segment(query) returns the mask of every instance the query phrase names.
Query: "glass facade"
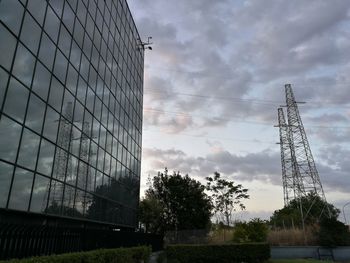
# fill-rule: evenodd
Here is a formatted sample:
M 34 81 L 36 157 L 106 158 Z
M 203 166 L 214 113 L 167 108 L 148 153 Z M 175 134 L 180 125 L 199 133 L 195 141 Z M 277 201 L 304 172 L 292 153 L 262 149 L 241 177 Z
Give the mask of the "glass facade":
M 139 36 L 125 0 L 0 0 L 0 208 L 88 220 L 129 227 L 136 227 L 140 181 L 143 83 L 143 50 L 139 48 Z

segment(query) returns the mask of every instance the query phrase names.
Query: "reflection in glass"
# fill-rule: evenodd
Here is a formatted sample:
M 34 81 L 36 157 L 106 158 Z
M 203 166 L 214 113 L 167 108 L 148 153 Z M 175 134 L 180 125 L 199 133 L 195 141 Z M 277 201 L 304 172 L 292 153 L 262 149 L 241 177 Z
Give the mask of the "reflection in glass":
M 17 35 L 18 35 L 20 28 L 21 24 L 21 20 L 24 9 L 22 5 L 21 5 L 19 1 L 9 0 L 4 0 L 0 1 L 0 16 L 2 21 Z
M 0 204 L 0 208 L 5 208 L 7 203 L 8 193 L 10 189 L 10 187 L 13 171 L 13 166 L 0 161 Z
M 67 68 L 68 62 L 61 51 L 57 50 L 56 56 L 54 69 L 54 73 L 61 82 L 64 83 L 65 81 Z
M 12 209 L 19 210 L 27 211 L 28 209 L 30 196 L 33 180 L 33 173 L 26 170 L 20 168 L 16 168 L 10 197 L 9 202 L 8 208 Z
M 0 64 L 8 70 L 9 70 L 11 65 L 16 45 L 16 40 L 14 36 L 2 25 L 0 23 L 0 40 L 1 38 L 0 45 Z M 0 2 L 0 11 L 2 6 Z M 1 13 L 0 16 L 2 17 Z
M 13 71 L 17 78 L 21 80 L 27 87 L 31 87 L 30 86 L 32 79 L 34 67 L 35 60 L 34 56 L 30 53 L 28 49 L 26 48 L 21 44 L 19 44 L 16 55 Z
M 34 20 L 29 13 L 26 13 L 25 16 L 23 26 L 21 33 L 21 37 L 20 38 L 29 49 L 35 54 L 36 54 L 38 49 L 40 40 L 41 30 L 37 23 Z
M 64 88 L 60 82 L 55 78 L 53 78 L 52 81 L 50 91 L 49 100 L 49 104 L 55 109 L 59 112 L 61 111 L 62 100 L 63 98 Z
M 21 144 L 17 163 L 27 168 L 34 170 L 36 162 L 39 145 L 40 137 L 29 130 L 25 128 L 23 132 Z
M 44 212 L 46 208 L 48 195 L 49 185 L 50 182 L 48 178 L 36 174 L 34 181 L 33 191 L 32 194 L 30 208 L 29 210 L 33 212 Z
M 42 139 L 41 144 L 39 157 L 38 162 L 37 171 L 48 176 L 51 176 L 51 174 L 53 163 L 54 154 L 55 148 L 53 144 L 48 141 L 44 139 Z
M 45 33 L 42 36 L 39 54 L 39 58 L 49 69 L 50 71 L 52 68 L 54 59 L 55 49 L 56 48 L 54 44 Z
M 8 77 L 9 77 L 7 73 L 2 69 L 0 67 L 0 106 L 1 108 L 4 97 L 6 86 L 8 81 Z M 1 57 L 1 52 L 0 55 Z
M 43 135 L 48 139 L 55 143 L 56 143 L 57 132 L 59 123 L 59 114 L 50 107 L 47 107 L 46 117 L 45 119 L 44 130 Z
M 42 127 L 44 118 L 45 107 L 45 103 L 32 93 L 30 99 L 27 112 L 26 121 L 26 126 L 32 129 L 40 134 L 41 132 Z
M 38 0 L 32 0 L 28 1 L 28 8 L 30 12 L 34 17 L 39 24 L 42 25 L 43 23 L 46 7 L 47 4 L 46 1 Z
M 45 100 L 46 102 L 48 93 L 50 80 L 50 74 L 48 70 L 40 63 L 38 62 L 36 66 L 32 89 L 36 94 L 44 100 Z
M 60 23 L 59 19 L 58 18 L 51 8 L 49 7 L 47 10 L 45 24 L 44 28 L 47 34 L 52 38 L 55 43 L 57 42 L 58 34 Z
M 0 122 L 0 138 L 2 138 L 0 141 L 0 158 L 14 163 L 16 156 L 22 127 L 18 124 L 15 122 L 4 116 L 2 116 Z M 7 139 L 2 139 L 5 138 Z

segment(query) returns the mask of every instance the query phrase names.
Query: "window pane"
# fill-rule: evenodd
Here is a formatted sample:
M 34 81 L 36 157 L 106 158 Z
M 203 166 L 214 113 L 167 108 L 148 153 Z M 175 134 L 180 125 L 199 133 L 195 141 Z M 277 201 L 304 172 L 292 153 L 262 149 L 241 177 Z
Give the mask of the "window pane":
M 27 211 L 28 209 L 30 195 L 33 181 L 33 173 L 23 169 L 17 168 L 16 169 L 13 184 L 9 201 L 9 205 L 8 208 L 18 210 Z
M 28 8 L 30 12 L 39 23 L 41 25 L 43 24 L 44 14 L 45 16 L 46 5 L 47 5 L 46 1 L 38 0 L 31 0 L 29 1 L 28 2 Z
M 24 116 L 29 92 L 25 87 L 12 77 L 10 83 L 9 87 L 5 101 L 5 104 L 4 111 L 19 122 L 23 123 Z
M 42 36 L 42 40 L 41 40 L 39 56 L 40 59 L 51 71 L 52 67 L 54 58 L 55 51 L 55 47 L 56 48 L 54 44 L 48 37 L 46 34 L 43 34 Z
M 22 127 L 13 121 L 8 118 L 4 116 L 3 115 L 0 121 L 0 138 L 6 138 L 6 140 L 0 140 L 0 158 L 14 163 L 17 152 L 18 145 L 20 137 L 21 129 Z
M 74 94 L 76 93 L 76 89 L 77 85 L 78 74 L 77 72 L 71 64 L 69 64 L 69 68 L 68 73 L 66 87 Z
M 63 191 L 63 183 L 53 180 L 52 179 L 51 183 L 49 199 L 49 203 L 47 208 L 45 212 L 51 214 L 57 214 L 57 215 L 61 214 Z
M 42 139 L 40 150 L 39 158 L 38 162 L 37 171 L 48 176 L 51 176 L 52 169 L 54 156 L 55 147 L 54 144 L 53 144 L 48 141 L 44 139 Z
M 75 16 L 72 10 L 68 4 L 65 4 L 64 12 L 63 17 L 63 22 L 67 27 L 70 32 L 73 33 L 73 29 L 74 21 Z
M 3 98 L 4 100 L 4 95 L 6 87 L 8 80 L 8 75 L 5 71 L 0 68 L 0 107 L 2 106 Z M 1 53 L 0 55 L 1 57 Z
M 63 7 L 63 2 L 65 1 L 61 0 L 51 0 L 50 3 L 50 4 L 55 11 L 59 17 L 61 16 Z
M 50 91 L 49 100 L 49 104 L 59 112 L 60 113 L 63 96 L 64 89 L 61 83 L 55 78 L 53 78 L 52 81 Z
M 14 64 L 13 73 L 15 75 L 23 82 L 28 86 L 29 88 L 32 80 L 34 67 L 35 59 L 29 51 L 29 50 L 25 48 L 22 44 L 19 44 L 17 51 L 15 60 Z
M 56 43 L 57 43 L 58 34 L 60 22 L 58 18 L 51 8 L 49 7 L 47 10 L 45 24 L 44 28 L 47 34 L 51 37 L 55 44 Z
M 27 112 L 26 122 L 26 126 L 32 129 L 40 134 L 41 132 L 42 127 L 44 118 L 45 107 L 45 103 L 32 93 L 30 99 Z
M 18 35 L 20 27 L 22 17 L 24 9 L 22 5 L 18 1 L 10 0 L 3 0 L 1 1 L 0 2 L 0 15 L 1 21 L 2 21 L 17 35 Z
M 1 208 L 5 208 L 7 203 L 8 194 L 11 182 L 13 170 L 13 166 L 0 161 L 0 206 Z
M 71 37 L 69 33 L 65 27 L 63 26 L 62 26 L 60 31 L 59 46 L 62 51 L 66 56 L 67 57 L 69 57 L 69 53 L 71 41 Z
M 27 168 L 34 170 L 37 158 L 38 149 L 39 145 L 40 137 L 27 129 L 24 129 L 19 154 L 17 163 Z
M 50 140 L 55 143 L 56 143 L 56 141 L 58 125 L 59 116 L 57 112 L 52 109 L 51 107 L 47 107 L 47 111 L 45 120 L 44 131 L 43 135 Z
M 65 79 L 66 75 L 68 61 L 67 60 L 62 53 L 58 50 L 56 56 L 54 71 L 55 74 L 59 80 L 63 83 L 65 83 Z
M 41 29 L 31 16 L 27 13 L 26 13 L 21 34 L 21 39 L 28 48 L 35 54 L 37 53 L 38 48 L 40 39 Z
M 36 92 L 36 94 L 44 100 L 45 100 L 46 102 L 48 93 L 50 80 L 50 73 L 41 63 L 37 63 L 34 79 L 33 83 L 32 90 Z
M 50 182 L 48 178 L 41 176 L 37 174 L 35 177 L 34 185 L 32 195 L 31 203 L 30 207 L 30 211 L 35 212 L 42 212 L 45 210 L 47 203 L 48 194 L 49 186 Z
M 0 24 L 0 40 L 1 38 L 0 45 L 0 64 L 4 67 L 9 70 L 12 62 L 16 45 L 16 40 L 12 34 L 5 28 Z M 0 10 L 1 8 L 1 3 L 0 5 Z

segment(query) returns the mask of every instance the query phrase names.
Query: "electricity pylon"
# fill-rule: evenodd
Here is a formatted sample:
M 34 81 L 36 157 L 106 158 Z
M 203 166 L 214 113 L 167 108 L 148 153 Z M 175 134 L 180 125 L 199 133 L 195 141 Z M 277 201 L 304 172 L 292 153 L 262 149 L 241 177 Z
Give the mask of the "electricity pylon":
M 311 209 L 311 207 L 306 207 L 306 211 L 303 212 L 301 201 L 301 198 L 311 195 L 317 196 L 326 202 L 326 200 L 322 185 L 316 167 L 299 112 L 297 103 L 296 101 L 290 84 L 286 84 L 285 87 L 287 113 L 288 123 L 286 123 L 282 107 L 278 109 L 278 115 L 280 138 L 281 155 L 282 173 L 282 177 L 284 193 L 284 201 L 285 207 L 292 199 L 297 199 L 300 201 L 300 205 L 302 221 L 304 221 Z
M 48 183 L 46 192 L 43 201 L 42 208 L 43 212 L 48 204 L 48 208 L 53 206 L 57 209 L 61 209 L 61 207 L 73 207 L 74 197 L 74 191 L 70 188 L 65 188 L 63 182 L 72 182 L 72 162 L 70 154 L 68 153 L 70 148 L 72 147 L 72 129 L 73 115 L 72 102 L 68 102 L 65 106 L 63 116 L 60 116 L 59 120 L 57 120 L 59 123 L 56 152 L 53 171 L 53 178 L 60 181 L 52 180 Z

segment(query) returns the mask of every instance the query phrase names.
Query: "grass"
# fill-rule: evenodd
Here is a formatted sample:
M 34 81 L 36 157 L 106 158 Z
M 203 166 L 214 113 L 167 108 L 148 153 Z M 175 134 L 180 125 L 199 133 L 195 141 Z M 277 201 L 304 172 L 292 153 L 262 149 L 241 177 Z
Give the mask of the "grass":
M 323 261 L 312 259 L 278 259 L 274 260 L 270 260 L 265 263 L 321 263 L 319 262 L 326 263 L 330 263 L 334 261 Z
M 317 245 L 317 237 L 316 237 L 314 229 L 310 227 L 306 229 L 305 234 L 304 236 L 304 233 L 302 229 L 295 228 L 289 229 L 270 230 L 268 234 L 267 241 L 270 245 L 275 245 L 280 246 L 287 245 Z

